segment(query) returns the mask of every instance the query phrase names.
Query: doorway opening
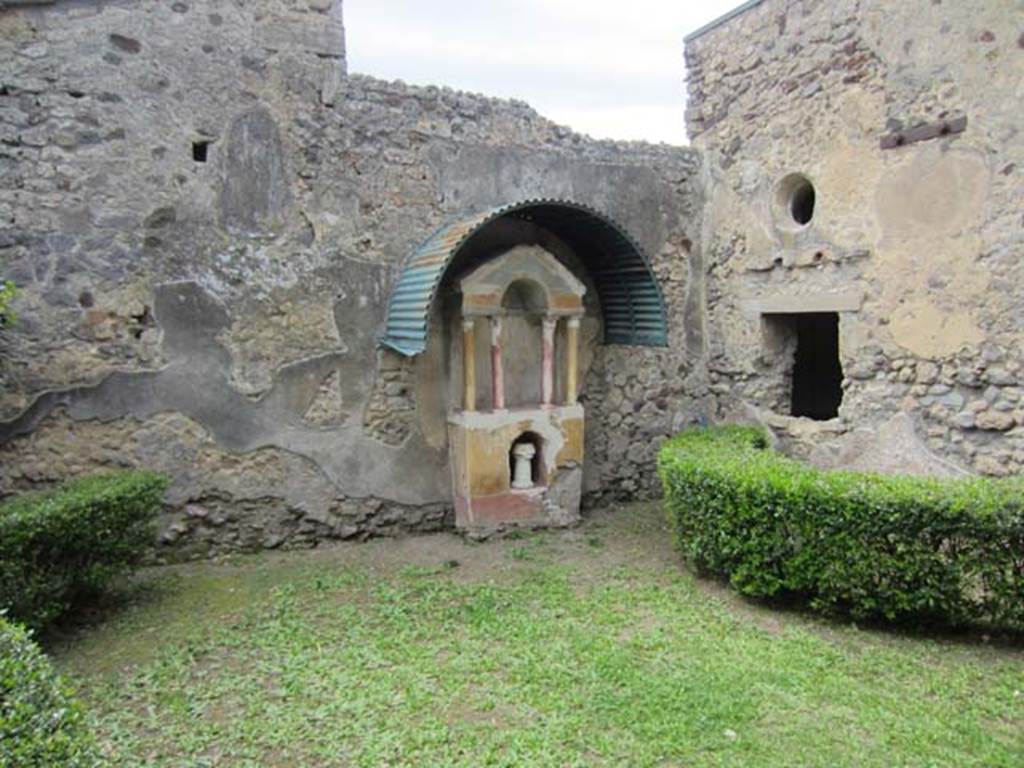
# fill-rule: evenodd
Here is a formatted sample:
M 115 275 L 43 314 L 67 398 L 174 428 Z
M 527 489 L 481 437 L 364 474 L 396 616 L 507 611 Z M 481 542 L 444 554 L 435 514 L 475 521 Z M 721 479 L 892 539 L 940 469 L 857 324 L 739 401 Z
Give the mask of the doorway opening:
M 778 350 L 786 350 L 785 366 L 789 368 L 789 415 L 819 420 L 837 418 L 843 394 L 842 386 L 843 374 L 839 354 L 839 318 L 837 312 L 816 312 L 812 313 L 768 314 L 763 316 L 771 345 Z
M 838 313 L 812 313 L 796 315 L 796 344 L 792 381 L 791 415 L 806 417 L 817 420 L 825 420 L 837 417 L 842 398 L 842 369 L 839 357 L 838 324 Z

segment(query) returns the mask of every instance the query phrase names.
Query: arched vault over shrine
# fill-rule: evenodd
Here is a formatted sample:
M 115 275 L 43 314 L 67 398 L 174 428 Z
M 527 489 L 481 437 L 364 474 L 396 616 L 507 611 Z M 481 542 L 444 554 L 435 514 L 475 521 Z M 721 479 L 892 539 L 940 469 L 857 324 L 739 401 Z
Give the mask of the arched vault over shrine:
M 448 387 L 445 418 L 457 526 L 465 528 L 510 524 L 566 524 L 578 519 L 582 486 L 584 407 L 578 396 L 582 387 L 579 359 L 592 353 L 591 343 L 661 346 L 666 345 L 666 318 L 661 292 L 651 268 L 634 239 L 608 217 L 588 207 L 568 201 L 534 200 L 486 211 L 446 225 L 429 237 L 404 265 L 389 301 L 383 345 L 409 358 L 424 353 L 422 360 L 433 361 Z
M 445 225 L 432 234 L 406 261 L 389 300 L 386 325 L 381 344 L 407 356 L 416 356 L 425 350 L 431 322 L 431 310 L 445 275 L 458 267 L 459 257 L 470 243 L 504 218 L 530 222 L 560 238 L 572 248 L 595 285 L 602 312 L 605 343 L 646 346 L 665 346 L 667 342 L 666 316 L 661 290 L 645 256 L 638 244 L 623 228 L 605 215 L 587 206 L 570 201 L 542 199 L 525 201 L 474 214 Z

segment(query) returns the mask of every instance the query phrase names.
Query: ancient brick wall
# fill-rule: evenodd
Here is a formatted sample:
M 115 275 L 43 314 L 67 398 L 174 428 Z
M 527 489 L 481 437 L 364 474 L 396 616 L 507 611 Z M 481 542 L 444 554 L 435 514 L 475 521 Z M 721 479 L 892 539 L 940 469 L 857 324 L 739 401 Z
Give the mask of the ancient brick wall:
M 418 365 L 376 348 L 387 297 L 402 261 L 439 225 L 468 213 L 531 197 L 567 198 L 592 206 L 620 222 L 650 254 L 669 303 L 671 345 L 665 349 L 600 348 L 586 382 L 588 482 L 591 498 L 651 493 L 654 449 L 670 431 L 710 409 L 703 363 L 702 276 L 698 255 L 699 159 L 692 151 L 669 147 L 594 141 L 554 125 L 525 105 L 437 88 L 416 88 L 346 73 L 339 1 L 236 3 L 216 0 L 158 3 L 117 0 L 89 3 L 0 3 L 0 25 L 0 274 L 17 281 L 19 322 L 0 336 L 0 494 L 13 493 L 102 468 L 143 465 L 172 475 L 163 540 L 193 549 L 285 545 L 409 529 L 435 529 L 449 523 L 450 491 L 442 413 L 417 399 Z
M 853 432 L 874 432 L 898 414 L 908 415 L 920 440 L 963 468 L 995 475 L 1024 470 L 1024 337 L 1024 218 L 1024 142 L 1019 127 L 1024 78 L 1024 8 L 1009 0 L 891 2 L 884 0 L 766 0 L 686 41 L 690 96 L 688 126 L 696 147 L 705 153 L 708 201 L 702 231 L 708 281 L 710 375 L 722 415 L 763 417 L 825 464 L 854 462 L 884 447 Z M 792 372 L 792 352 L 773 345 L 761 317 L 769 310 L 803 311 L 815 307 L 838 310 L 844 394 L 838 420 L 820 424 L 786 417 L 786 392 Z M 816 190 L 813 218 L 804 226 L 795 221 L 783 179 L 801 173 Z

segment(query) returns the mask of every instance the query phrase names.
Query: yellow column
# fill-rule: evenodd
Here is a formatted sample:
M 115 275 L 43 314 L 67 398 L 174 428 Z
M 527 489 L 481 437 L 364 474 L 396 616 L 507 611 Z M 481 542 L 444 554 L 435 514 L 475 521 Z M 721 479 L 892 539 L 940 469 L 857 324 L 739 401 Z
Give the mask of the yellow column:
M 463 403 L 465 411 L 474 411 L 476 406 L 475 340 L 475 318 L 464 318 L 462 323 L 463 339 L 463 363 L 464 397 Z
M 566 405 L 574 405 L 577 401 L 578 353 L 580 317 L 569 317 L 567 324 L 567 348 L 566 352 L 567 362 L 566 389 Z
M 492 411 L 505 411 L 505 396 L 501 339 L 501 331 L 502 321 L 500 315 L 489 316 L 491 332 L 491 373 L 492 395 Z

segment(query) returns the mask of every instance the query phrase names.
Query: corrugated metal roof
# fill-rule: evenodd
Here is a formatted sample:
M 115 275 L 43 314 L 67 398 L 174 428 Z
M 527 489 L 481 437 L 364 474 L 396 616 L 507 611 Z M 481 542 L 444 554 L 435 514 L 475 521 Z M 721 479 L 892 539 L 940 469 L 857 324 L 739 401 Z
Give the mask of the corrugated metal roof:
M 585 265 L 596 286 L 604 318 L 605 343 L 664 347 L 667 342 L 667 324 L 660 288 L 641 249 L 620 226 L 596 210 L 572 201 L 541 199 L 527 201 L 492 209 L 444 226 L 431 235 L 408 259 L 391 295 L 382 344 L 406 356 L 414 356 L 425 350 L 429 327 L 430 310 L 447 268 L 469 238 L 494 221 L 507 217 L 530 221 L 556 234 L 570 245 Z

